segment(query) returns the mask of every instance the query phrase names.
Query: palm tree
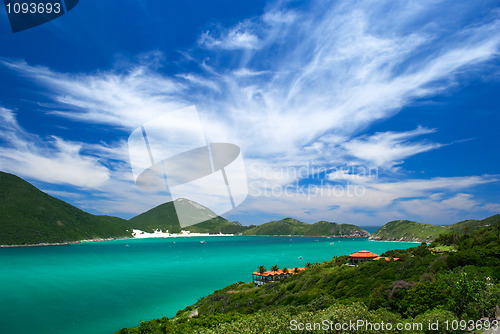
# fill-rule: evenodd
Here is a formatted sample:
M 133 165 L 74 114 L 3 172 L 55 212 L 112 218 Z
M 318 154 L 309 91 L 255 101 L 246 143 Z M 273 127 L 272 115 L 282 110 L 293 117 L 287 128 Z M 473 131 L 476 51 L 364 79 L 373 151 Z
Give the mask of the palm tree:
M 312 266 L 313 265 L 309 262 L 306 263 L 306 268 L 310 269 Z
M 262 265 L 258 267 L 258 271 L 261 275 L 265 273 L 267 270 L 265 267 L 265 266 Z
M 287 267 L 284 267 L 282 270 L 282 272 L 286 275 L 287 275 L 289 271 Z
M 276 264 L 272 266 L 271 270 L 273 273 L 272 280 L 275 281 L 277 277 L 276 276 L 277 272 L 279 269 L 278 265 Z
M 298 267 L 295 267 L 293 271 L 296 275 L 299 271 Z

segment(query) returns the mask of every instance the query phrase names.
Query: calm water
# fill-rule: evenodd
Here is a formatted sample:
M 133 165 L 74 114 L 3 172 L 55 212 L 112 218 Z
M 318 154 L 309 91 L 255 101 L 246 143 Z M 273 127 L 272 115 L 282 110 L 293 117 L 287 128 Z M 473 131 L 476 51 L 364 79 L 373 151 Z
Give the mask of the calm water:
M 365 248 L 379 254 L 389 249 L 413 247 L 417 244 L 408 243 L 300 237 L 210 237 L 206 238 L 185 238 L 124 240 L 45 247 L 7 248 L 0 249 L 0 332 L 11 334 L 56 333 L 67 334 L 112 333 L 124 327 L 136 326 L 143 320 L 175 315 L 176 311 L 196 302 L 199 298 L 234 282 L 251 280 L 251 274 L 260 265 L 286 267 L 304 266 L 306 262 L 320 262 L 338 255 L 348 254 Z

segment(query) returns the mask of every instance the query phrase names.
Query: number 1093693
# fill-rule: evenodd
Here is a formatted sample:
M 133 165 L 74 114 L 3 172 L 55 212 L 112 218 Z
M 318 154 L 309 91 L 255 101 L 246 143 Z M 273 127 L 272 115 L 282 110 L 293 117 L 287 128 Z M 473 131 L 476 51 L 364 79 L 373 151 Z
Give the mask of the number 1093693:
M 62 10 L 61 3 L 59 2 L 50 3 L 50 2 L 45 3 L 37 2 L 15 2 L 13 3 L 7 3 L 6 5 L 7 13 L 10 14 L 59 14 Z

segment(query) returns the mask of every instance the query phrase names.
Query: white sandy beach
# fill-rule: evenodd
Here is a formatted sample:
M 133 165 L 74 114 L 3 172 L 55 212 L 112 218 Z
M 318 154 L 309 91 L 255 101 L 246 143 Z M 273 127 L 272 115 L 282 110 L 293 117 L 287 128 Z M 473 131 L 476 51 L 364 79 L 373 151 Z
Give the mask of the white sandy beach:
M 162 232 L 162 230 L 156 230 L 152 233 L 148 233 L 137 229 L 133 229 L 132 234 L 134 238 L 160 238 L 183 237 L 201 237 L 224 236 L 234 236 L 234 234 L 225 234 L 219 233 L 221 234 L 198 233 L 182 230 L 181 233 L 176 234 L 174 233 L 169 233 L 168 230 L 166 232 Z

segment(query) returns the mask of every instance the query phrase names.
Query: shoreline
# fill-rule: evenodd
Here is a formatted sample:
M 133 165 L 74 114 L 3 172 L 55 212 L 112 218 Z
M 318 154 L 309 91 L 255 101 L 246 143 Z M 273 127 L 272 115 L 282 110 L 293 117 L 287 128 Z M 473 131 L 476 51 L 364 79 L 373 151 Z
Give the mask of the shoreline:
M 216 234 L 204 233 L 192 232 L 184 230 L 181 230 L 181 233 L 169 233 L 168 230 L 165 233 L 158 229 L 151 233 L 146 232 L 136 229 L 132 229 L 132 237 L 135 239 L 161 238 L 167 238 L 190 237 L 201 237 L 224 236 L 234 236 L 234 234 L 224 234 L 220 233 Z
M 420 243 L 424 242 L 429 243 L 429 240 L 424 240 L 417 238 L 409 239 L 411 238 L 403 237 L 399 239 L 395 238 L 387 238 L 387 239 L 379 237 L 371 238 L 371 236 L 368 240 L 374 241 L 378 241 L 397 242 L 405 242 Z
M 370 237 L 364 236 L 317 236 L 311 235 L 313 236 L 305 235 L 241 235 L 244 236 L 256 236 L 275 237 L 305 237 L 326 238 L 330 238 L 349 239 L 367 239 Z
M 56 246 L 62 246 L 71 244 L 82 243 L 94 242 L 107 241 L 120 240 L 131 239 L 135 239 L 132 237 L 118 237 L 114 238 L 105 238 L 87 239 L 75 241 L 71 241 L 54 243 L 43 243 L 33 244 L 11 245 L 0 245 L 0 248 L 7 248 L 28 247 L 35 247 Z
M 401 240 L 394 240 L 378 239 L 369 239 L 368 237 L 368 241 L 372 241 L 387 242 L 401 242 L 412 243 L 416 243 L 420 244 L 422 242 L 420 241 Z
M 173 238 L 186 237 L 184 238 L 197 237 L 218 237 L 216 236 L 225 237 L 237 236 L 252 237 L 306 237 L 317 238 L 360 239 L 364 239 L 368 241 L 398 242 L 417 243 L 421 243 L 421 241 L 401 240 L 370 239 L 369 237 L 338 236 L 314 236 L 292 235 L 245 235 L 223 234 L 193 233 L 191 234 L 170 234 L 167 236 L 158 236 L 136 237 L 127 237 L 105 238 L 86 239 L 82 240 L 53 243 L 26 244 L 22 245 L 0 245 L 0 248 L 9 248 L 32 247 L 61 246 L 80 243 L 97 242 L 106 241 L 136 239 Z
M 82 240 L 52 243 L 25 244 L 17 245 L 0 245 L 0 248 L 11 248 L 34 247 L 59 246 L 63 246 L 73 244 L 94 242 L 111 241 L 115 240 L 144 239 L 163 238 L 165 239 L 170 238 L 187 237 L 185 238 L 196 237 L 209 237 L 224 236 L 222 237 L 235 236 L 232 234 L 198 234 L 194 233 L 185 235 L 177 234 L 171 234 L 168 236 L 158 236 L 136 237 L 122 237 L 104 238 L 86 239 Z

